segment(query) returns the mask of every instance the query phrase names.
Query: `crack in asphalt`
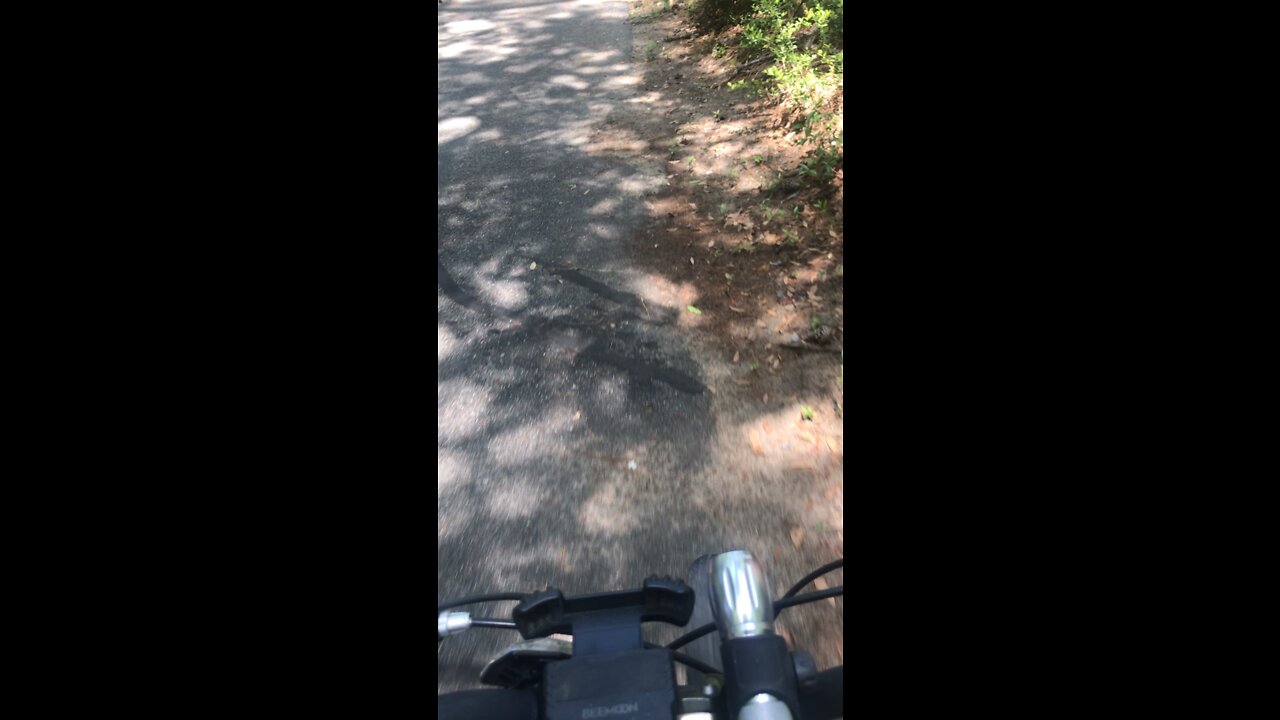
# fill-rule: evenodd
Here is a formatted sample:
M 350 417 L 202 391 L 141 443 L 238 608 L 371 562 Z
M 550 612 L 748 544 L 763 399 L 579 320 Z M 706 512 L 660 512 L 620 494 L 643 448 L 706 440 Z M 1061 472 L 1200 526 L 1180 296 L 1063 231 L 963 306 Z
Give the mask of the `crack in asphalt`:
M 575 360 L 593 360 L 621 370 L 638 382 L 660 381 L 685 394 L 700 394 L 706 392 L 706 386 L 696 378 L 665 364 L 615 352 L 610 349 L 618 340 L 635 340 L 635 337 L 621 337 L 625 333 L 616 333 L 610 338 L 595 329 L 599 326 L 594 322 L 573 322 L 562 317 L 548 318 L 528 314 L 512 313 L 484 302 L 457 282 L 438 258 L 438 284 L 444 294 L 461 306 L 473 311 L 516 322 L 508 331 L 523 327 L 527 336 L 533 337 L 551 330 L 578 329 L 586 330 L 591 340 L 574 348 Z M 577 269 L 547 266 L 551 273 L 623 307 L 643 307 L 639 296 L 612 288 L 604 283 L 589 277 Z M 650 322 L 629 311 L 618 315 L 605 316 L 610 320 L 624 318 L 643 323 Z M 573 314 L 585 314 L 583 310 L 600 311 L 593 304 L 573 306 Z M 660 322 L 654 325 L 668 324 Z

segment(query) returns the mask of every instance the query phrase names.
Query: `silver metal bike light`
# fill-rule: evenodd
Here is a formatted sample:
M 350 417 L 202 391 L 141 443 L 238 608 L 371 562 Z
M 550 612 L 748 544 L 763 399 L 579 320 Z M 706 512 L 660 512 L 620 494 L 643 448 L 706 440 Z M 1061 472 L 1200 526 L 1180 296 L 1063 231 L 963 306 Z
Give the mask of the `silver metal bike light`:
M 722 642 L 740 638 L 774 634 L 773 620 L 774 616 L 771 591 L 760 566 L 751 554 L 745 551 L 731 551 L 714 556 L 711 572 L 712 609 Z M 790 710 L 783 701 L 769 694 L 756 694 L 738 711 L 737 720 L 794 720 Z
M 711 584 L 712 592 L 712 608 L 722 640 L 766 634 L 773 634 L 773 610 L 771 592 L 759 565 L 751 554 L 745 551 L 732 551 L 716 555 L 713 560 Z

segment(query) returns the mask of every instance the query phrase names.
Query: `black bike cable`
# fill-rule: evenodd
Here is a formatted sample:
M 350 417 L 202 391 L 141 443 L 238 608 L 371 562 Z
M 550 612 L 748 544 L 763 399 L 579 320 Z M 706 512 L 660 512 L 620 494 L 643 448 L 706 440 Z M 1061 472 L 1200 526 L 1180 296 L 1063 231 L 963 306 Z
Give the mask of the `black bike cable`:
M 807 585 L 819 577 L 832 571 L 843 567 L 843 557 L 819 568 L 802 579 L 783 595 L 783 599 L 789 598 L 794 596 Z
M 715 631 L 717 625 L 713 622 L 704 625 L 688 633 L 667 645 L 667 649 L 673 650 L 688 644 L 693 641 L 703 636 Z
M 791 607 L 843 595 L 843 586 L 837 587 L 780 600 L 773 604 L 775 616 L 782 610 Z
M 843 595 L 843 586 L 783 599 L 774 603 L 775 618 L 779 611 L 794 606 Z M 716 630 L 715 623 L 708 623 L 684 635 L 667 645 L 667 649 L 675 650 Z
M 442 612 L 448 609 L 465 605 L 486 602 L 509 600 L 523 601 L 529 594 L 521 593 L 492 593 L 494 594 L 477 595 L 449 601 L 438 605 L 438 612 Z
M 723 671 L 706 664 L 682 653 L 673 651 L 672 656 L 674 660 L 693 668 L 704 674 L 724 675 Z M 662 646 L 645 641 L 644 646 L 650 649 L 661 649 Z

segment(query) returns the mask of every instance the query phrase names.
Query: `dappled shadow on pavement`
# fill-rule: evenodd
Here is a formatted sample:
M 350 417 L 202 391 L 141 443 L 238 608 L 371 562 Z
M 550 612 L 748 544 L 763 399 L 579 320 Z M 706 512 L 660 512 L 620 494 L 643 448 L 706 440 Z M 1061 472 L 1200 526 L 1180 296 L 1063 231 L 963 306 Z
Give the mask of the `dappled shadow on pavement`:
M 580 149 L 589 131 L 629 90 L 625 5 L 612 2 L 517 4 L 451 3 L 440 6 L 438 37 L 438 420 L 437 445 L 439 598 L 496 590 L 529 591 L 555 584 L 572 593 L 637 586 L 650 573 L 682 574 L 687 563 L 719 539 L 686 500 L 693 471 L 706 460 L 702 442 L 715 428 L 696 368 L 669 327 L 671 312 L 646 306 L 636 288 L 643 278 L 627 265 L 618 245 L 641 212 L 638 201 L 657 181 L 643 164 L 592 159 Z M 514 636 L 482 629 L 444 643 L 440 653 L 439 691 L 474 686 L 480 666 Z M 501 612 L 480 607 L 477 616 Z

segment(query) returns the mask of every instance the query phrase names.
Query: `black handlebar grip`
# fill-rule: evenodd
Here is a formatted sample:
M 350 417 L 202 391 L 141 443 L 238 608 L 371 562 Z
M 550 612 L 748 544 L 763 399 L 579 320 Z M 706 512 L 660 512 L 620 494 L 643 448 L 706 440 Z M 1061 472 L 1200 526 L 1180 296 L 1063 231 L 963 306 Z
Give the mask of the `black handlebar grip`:
M 533 691 L 527 690 L 493 689 L 480 689 L 438 695 L 438 719 L 443 720 L 473 720 L 479 718 L 489 718 L 495 720 L 538 720 L 538 700 Z
M 843 665 L 819 673 L 813 686 L 801 689 L 800 702 L 804 720 L 835 720 L 843 717 Z

